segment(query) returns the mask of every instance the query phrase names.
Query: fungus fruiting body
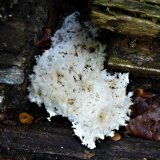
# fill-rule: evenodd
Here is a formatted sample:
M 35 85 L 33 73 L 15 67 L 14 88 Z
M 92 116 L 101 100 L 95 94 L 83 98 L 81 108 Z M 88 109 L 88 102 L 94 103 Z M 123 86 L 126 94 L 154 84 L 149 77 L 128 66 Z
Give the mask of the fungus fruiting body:
M 76 135 L 81 139 L 82 143 L 91 149 L 95 148 L 95 141 L 98 139 L 103 139 L 107 136 L 114 137 L 114 130 L 118 130 L 119 126 L 123 126 L 129 119 L 130 110 L 129 107 L 131 105 L 130 94 L 126 95 L 126 87 L 129 82 L 128 73 L 116 73 L 112 75 L 104 69 L 105 55 L 106 55 L 105 51 L 106 47 L 96 40 L 98 29 L 89 22 L 84 22 L 83 28 L 79 22 L 79 13 L 76 12 L 66 17 L 62 26 L 54 35 L 52 38 L 52 47 L 44 52 L 43 55 L 36 58 L 37 64 L 33 69 L 34 73 L 30 76 L 31 84 L 29 88 L 29 98 L 31 102 L 36 102 L 39 106 L 43 103 L 50 114 L 50 116 L 61 115 L 68 118 L 72 123 L 72 127 Z

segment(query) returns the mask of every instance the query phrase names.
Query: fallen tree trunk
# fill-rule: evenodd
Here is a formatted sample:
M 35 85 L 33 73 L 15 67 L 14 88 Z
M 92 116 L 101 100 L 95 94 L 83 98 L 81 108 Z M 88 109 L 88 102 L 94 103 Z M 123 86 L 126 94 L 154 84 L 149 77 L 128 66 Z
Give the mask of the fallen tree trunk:
M 91 3 L 91 10 L 90 14 L 92 22 L 96 24 L 100 27 L 110 31 L 114 32 L 113 37 L 113 41 L 108 45 L 109 47 L 108 53 L 109 55 L 107 64 L 109 68 L 113 70 L 130 71 L 135 74 L 139 76 L 150 76 L 154 78 L 159 78 L 160 70 L 159 58 L 160 46 L 160 42 L 158 37 L 160 36 L 160 0 L 141 0 L 143 1 L 135 0 L 92 0 Z
M 143 0 L 143 2 L 149 2 L 155 4 L 160 4 L 160 1 L 158 0 Z
M 97 144 L 97 148 L 93 150 L 89 150 L 81 145 L 72 134 L 71 130 L 69 129 L 49 127 L 45 131 L 44 127 L 36 129 L 36 127 L 32 128 L 13 127 L 9 127 L 2 125 L 0 127 L 0 140 L 1 144 L 0 153 L 0 159 L 7 156 L 9 160 L 10 159 L 15 159 L 15 156 L 21 158 L 24 156 L 31 157 L 27 159 L 32 159 L 39 160 L 43 158 L 47 160 L 56 159 L 79 160 L 81 159 L 102 160 L 106 160 L 106 156 L 109 159 L 143 159 L 145 158 L 150 159 L 154 159 L 159 158 L 160 149 L 159 146 L 159 142 L 149 141 L 137 138 L 131 137 L 124 137 L 119 141 L 105 140 L 101 143 Z M 12 153 L 10 156 L 6 151 Z
M 107 63 L 108 67 L 113 70 L 130 71 L 135 75 L 139 77 L 150 77 L 154 78 L 159 79 L 160 72 L 159 53 L 160 50 L 159 41 L 155 39 L 151 39 L 135 37 L 125 36 L 117 36 L 115 40 L 115 37 L 114 39 L 109 46 L 108 53 L 109 55 Z
M 144 0 L 143 2 L 135 0 L 93 0 L 91 3 L 91 18 L 94 23 L 98 25 L 102 28 L 104 28 L 114 32 L 120 33 L 137 36 L 141 36 L 156 37 L 159 35 L 160 31 L 160 27 L 159 23 L 160 19 L 160 2 L 155 0 Z M 146 3 L 146 2 L 150 2 L 151 3 Z

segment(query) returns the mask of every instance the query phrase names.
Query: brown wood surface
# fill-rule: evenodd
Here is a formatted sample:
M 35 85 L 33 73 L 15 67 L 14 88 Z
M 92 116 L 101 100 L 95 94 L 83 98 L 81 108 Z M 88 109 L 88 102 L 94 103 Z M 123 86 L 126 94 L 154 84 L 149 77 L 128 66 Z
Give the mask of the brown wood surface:
M 131 0 L 92 0 L 91 3 L 91 11 L 90 15 L 93 22 L 102 28 L 118 33 L 125 34 L 125 35 L 142 36 L 155 37 L 159 37 L 160 29 L 159 21 L 160 19 L 160 7 L 158 1 L 152 1 L 152 4 L 150 0 L 143 1 Z M 146 2 L 150 2 L 150 3 L 146 3 Z
M 124 137 L 119 141 L 115 142 L 110 140 L 105 140 L 102 142 L 97 144 L 97 148 L 93 150 L 89 150 L 80 144 L 79 140 L 73 135 L 71 129 L 48 127 L 42 126 L 40 130 L 40 128 L 33 127 L 33 128 L 29 127 L 25 128 L 12 126 L 8 126 L 0 125 L 0 147 L 7 150 L 6 154 L 1 154 L 5 151 L 0 149 L 0 155 L 7 157 L 12 150 L 12 154 L 15 151 L 21 155 L 20 153 L 25 153 L 29 156 L 37 160 L 45 156 L 46 158 L 51 159 L 58 156 L 68 159 L 90 159 L 97 160 L 116 159 L 141 159 L 145 158 L 150 159 L 160 159 L 160 142 L 150 141 L 132 137 Z

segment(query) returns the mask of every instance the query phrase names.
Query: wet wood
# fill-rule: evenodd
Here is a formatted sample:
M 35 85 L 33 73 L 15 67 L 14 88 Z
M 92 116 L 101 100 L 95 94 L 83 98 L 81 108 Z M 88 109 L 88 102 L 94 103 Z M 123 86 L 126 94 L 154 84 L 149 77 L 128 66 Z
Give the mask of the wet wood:
M 142 0 L 143 2 L 147 2 L 155 4 L 160 4 L 160 1 L 158 0 Z
M 94 0 L 92 1 L 91 12 L 91 18 L 93 22 L 101 27 L 114 32 L 126 34 L 130 35 L 143 36 L 156 37 L 159 35 L 160 29 L 159 21 L 160 19 L 160 9 L 159 2 L 154 1 L 154 3 L 146 3 L 142 1 L 130 0 L 118 0 L 120 1 L 114 0 Z
M 111 44 L 108 51 L 109 57 L 107 63 L 107 65 L 110 69 L 115 70 L 125 71 L 129 71 L 135 75 L 137 76 L 146 77 L 150 77 L 159 79 L 160 69 L 159 57 L 159 53 L 160 47 L 158 47 L 159 41 L 160 40 L 135 37 L 125 36 L 117 36 L 111 43 Z
M 141 139 L 130 137 L 124 137 L 119 141 L 105 140 L 99 144 L 97 144 L 97 148 L 93 150 L 89 150 L 80 144 L 78 139 L 72 135 L 72 130 L 63 128 L 44 127 L 44 126 L 38 129 L 29 127 L 24 128 L 20 127 L 7 126 L 1 125 L 0 128 L 0 136 L 1 148 L 5 148 L 9 153 L 12 149 L 12 153 L 17 152 L 22 153 L 24 152 L 28 154 L 33 157 L 42 158 L 45 154 L 46 160 L 50 155 L 50 159 L 54 157 L 59 156 L 64 157 L 68 159 L 85 159 L 100 160 L 98 159 L 104 160 L 108 157 L 112 157 L 112 159 L 131 159 L 129 158 L 137 159 L 141 159 L 145 158 L 150 159 L 150 158 L 155 159 L 160 157 L 160 151 L 159 142 L 149 141 Z M 3 155 L 7 157 L 7 153 Z M 2 156 L 2 151 L 1 149 L 0 151 Z

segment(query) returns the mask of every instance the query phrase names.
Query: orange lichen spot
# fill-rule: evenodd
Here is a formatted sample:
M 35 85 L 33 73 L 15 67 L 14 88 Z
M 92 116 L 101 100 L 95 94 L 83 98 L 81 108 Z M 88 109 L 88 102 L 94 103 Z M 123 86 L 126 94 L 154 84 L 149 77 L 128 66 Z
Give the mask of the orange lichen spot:
M 135 91 L 135 96 L 141 96 L 143 93 L 143 89 L 139 88 L 138 87 Z
M 115 133 L 115 134 L 111 139 L 114 141 L 119 141 L 121 139 L 121 135 L 119 133 Z
M 32 124 L 33 120 L 33 116 L 25 112 L 23 112 L 19 114 L 19 119 L 22 124 Z

